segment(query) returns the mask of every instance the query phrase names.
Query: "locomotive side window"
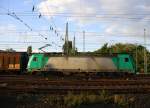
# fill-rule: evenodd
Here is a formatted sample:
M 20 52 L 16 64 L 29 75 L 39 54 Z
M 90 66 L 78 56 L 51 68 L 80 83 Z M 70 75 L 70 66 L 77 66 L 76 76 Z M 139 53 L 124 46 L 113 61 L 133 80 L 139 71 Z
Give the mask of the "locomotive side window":
M 35 61 L 38 61 L 37 57 L 35 57 L 34 56 L 33 61 L 37 62 Z
M 125 58 L 124 61 L 125 62 L 129 62 L 129 58 Z

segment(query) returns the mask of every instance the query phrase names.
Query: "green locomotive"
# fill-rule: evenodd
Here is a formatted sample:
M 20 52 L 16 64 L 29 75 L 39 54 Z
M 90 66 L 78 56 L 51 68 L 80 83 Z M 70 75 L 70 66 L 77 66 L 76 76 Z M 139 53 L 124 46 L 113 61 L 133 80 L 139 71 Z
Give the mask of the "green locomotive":
M 28 73 L 39 72 L 49 72 L 47 73 L 56 72 L 61 73 L 69 75 L 76 74 L 93 74 L 110 73 L 117 74 L 115 73 L 124 74 L 135 74 L 136 71 L 135 64 L 133 57 L 129 54 L 124 53 L 112 54 L 108 56 L 93 56 L 87 55 L 81 56 L 70 56 L 54 55 L 42 54 L 36 53 L 38 54 L 32 54 L 32 55 L 29 60 L 27 68 L 28 69 Z

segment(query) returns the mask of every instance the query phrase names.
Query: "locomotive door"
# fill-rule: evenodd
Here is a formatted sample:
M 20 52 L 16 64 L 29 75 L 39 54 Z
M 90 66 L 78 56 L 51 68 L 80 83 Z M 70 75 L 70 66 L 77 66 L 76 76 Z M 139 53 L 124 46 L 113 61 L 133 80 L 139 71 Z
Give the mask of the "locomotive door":
M 120 55 L 119 58 L 119 70 L 122 71 L 127 71 L 134 70 L 134 68 L 131 60 L 129 55 Z

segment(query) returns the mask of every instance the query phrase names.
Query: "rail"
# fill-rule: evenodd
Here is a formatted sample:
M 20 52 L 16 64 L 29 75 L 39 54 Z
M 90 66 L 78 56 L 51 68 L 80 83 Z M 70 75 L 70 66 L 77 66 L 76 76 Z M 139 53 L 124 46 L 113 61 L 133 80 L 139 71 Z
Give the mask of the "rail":
M 87 91 L 96 93 L 103 90 L 107 91 L 111 93 L 119 93 L 123 94 L 128 93 L 128 94 L 133 93 L 150 93 L 150 78 L 142 79 L 141 76 L 138 80 L 139 75 L 137 78 L 133 79 L 105 79 L 87 80 L 49 80 L 45 78 L 37 76 L 25 76 L 27 75 L 21 76 L 17 76 L 17 75 L 15 76 L 0 76 L 0 93 L 41 93 L 45 93 L 49 94 L 53 93 L 58 94 L 64 94 L 70 92 L 70 91 L 76 93 Z

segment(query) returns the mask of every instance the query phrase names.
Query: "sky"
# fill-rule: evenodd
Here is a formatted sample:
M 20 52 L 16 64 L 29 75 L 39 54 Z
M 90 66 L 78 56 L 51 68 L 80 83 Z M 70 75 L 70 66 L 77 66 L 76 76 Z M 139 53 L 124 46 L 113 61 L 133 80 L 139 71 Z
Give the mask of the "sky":
M 52 45 L 44 49 L 45 51 L 50 52 L 57 52 L 62 51 L 62 45 L 64 44 L 65 30 L 66 23 L 68 22 L 69 26 L 69 40 L 73 40 L 75 35 L 75 41 L 78 51 L 83 51 L 83 31 L 85 31 L 85 51 L 94 51 L 101 47 L 103 44 L 107 43 L 110 45 L 117 43 L 124 43 L 141 44 L 146 46 L 150 51 L 150 35 L 149 37 L 150 31 L 150 0 L 1 0 L 0 3 L 0 49 L 5 49 L 12 48 L 17 51 L 26 51 L 27 47 L 31 45 L 34 52 L 39 52 L 38 48 L 46 45 L 47 44 Z M 145 37 L 144 34 L 144 28 L 145 30 Z

